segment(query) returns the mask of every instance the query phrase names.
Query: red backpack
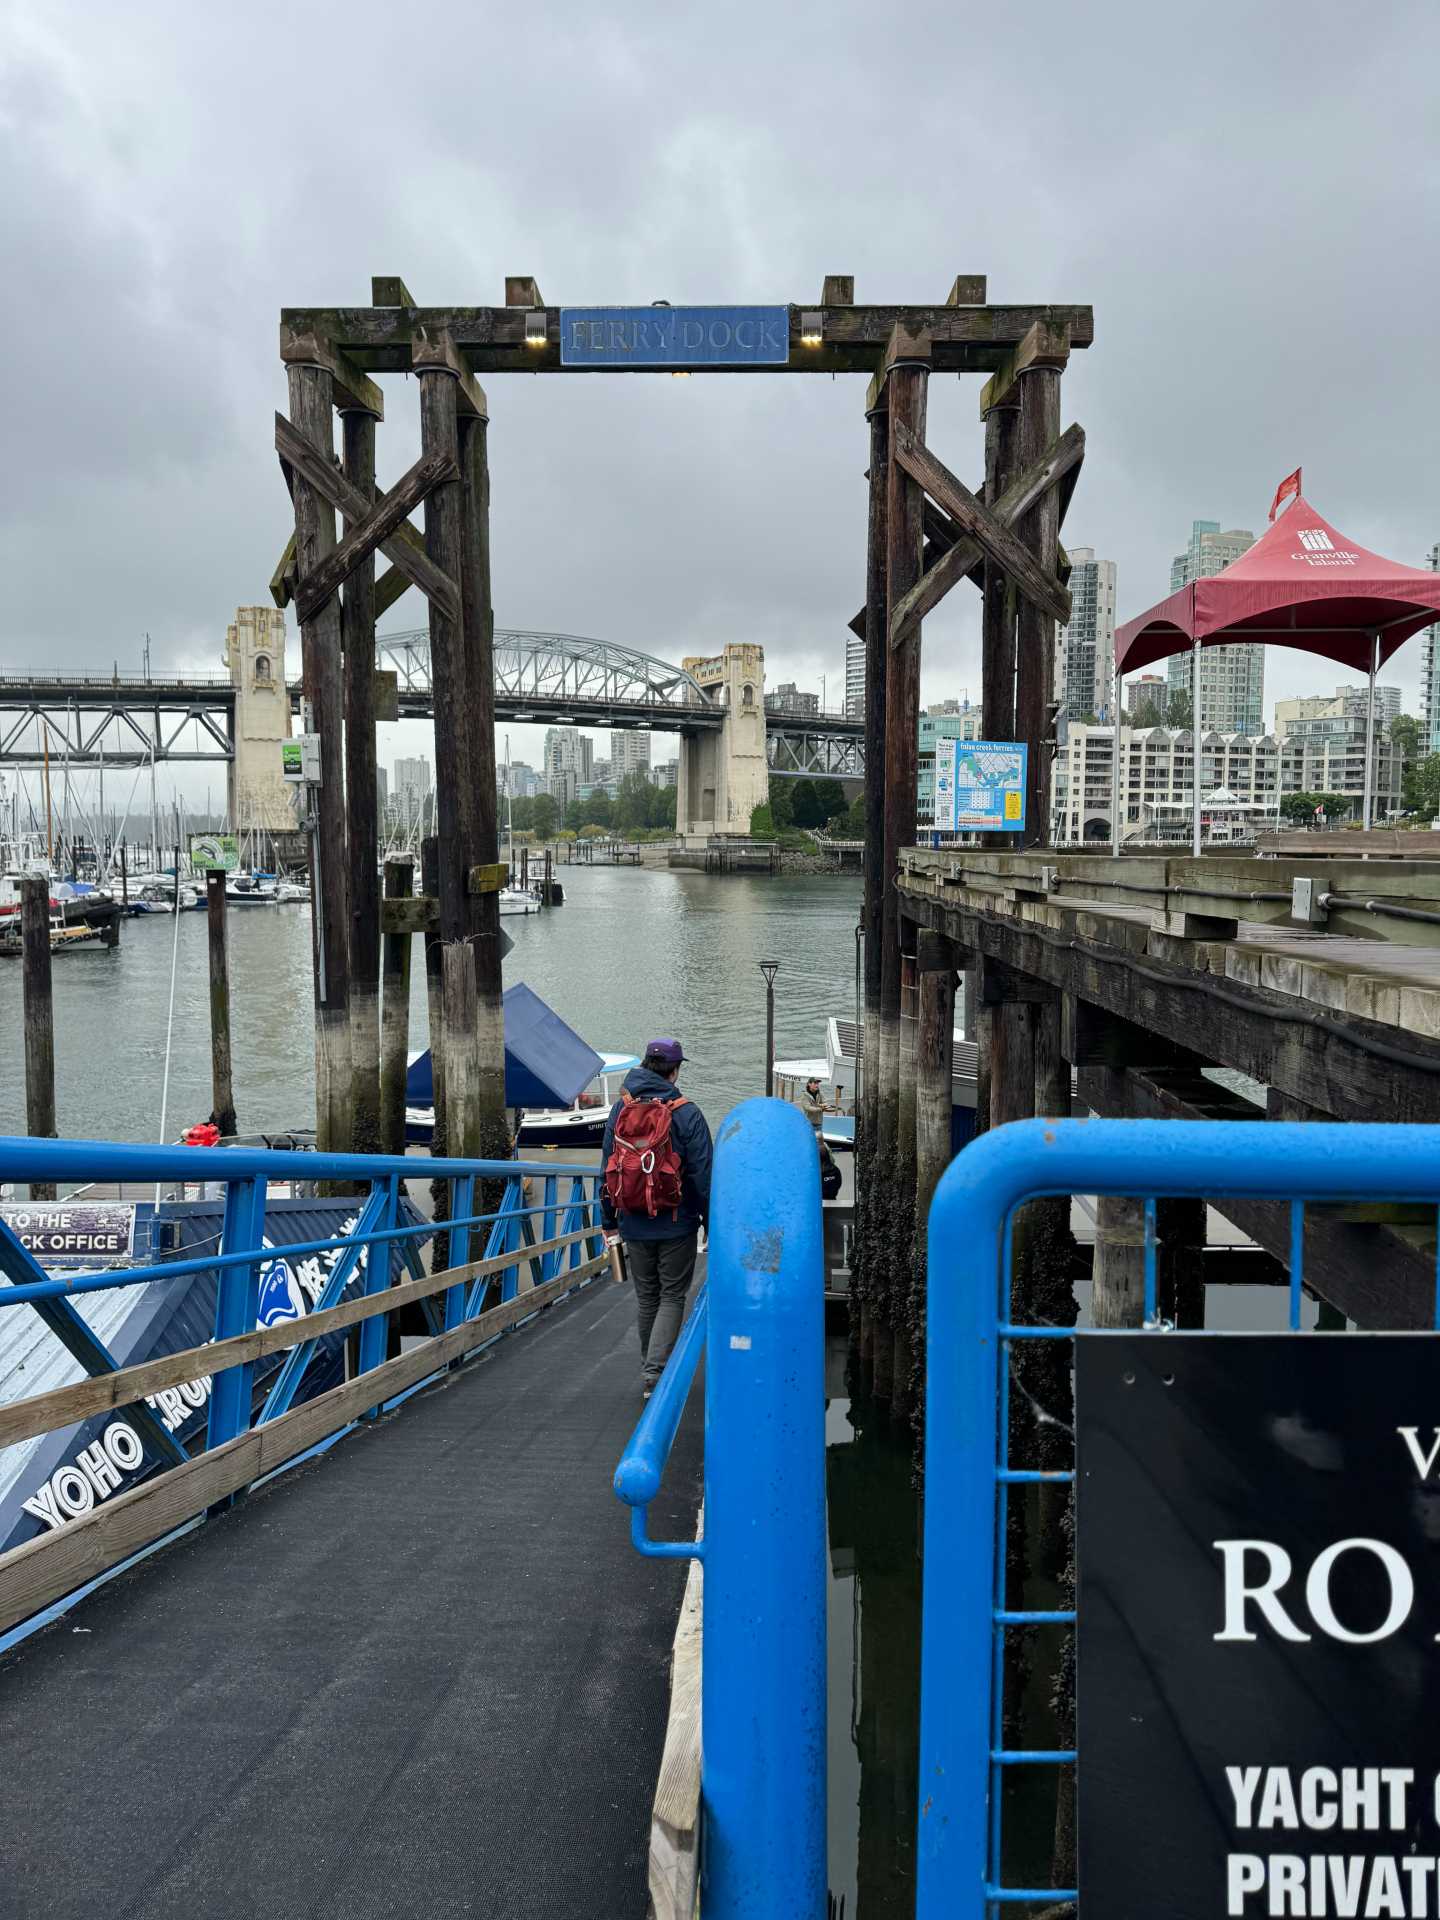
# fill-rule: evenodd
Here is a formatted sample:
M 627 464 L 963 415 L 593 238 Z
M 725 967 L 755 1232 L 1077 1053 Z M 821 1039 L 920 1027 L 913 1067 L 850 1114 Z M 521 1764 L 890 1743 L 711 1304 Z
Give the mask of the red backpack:
M 671 1136 L 673 1111 L 687 1103 L 683 1096 L 670 1100 L 637 1098 L 625 1090 L 621 1093 L 621 1111 L 616 1115 L 611 1152 L 605 1171 L 606 1190 L 611 1204 L 617 1211 L 648 1214 L 653 1219 L 663 1209 L 677 1215 L 682 1195 L 683 1169 Z

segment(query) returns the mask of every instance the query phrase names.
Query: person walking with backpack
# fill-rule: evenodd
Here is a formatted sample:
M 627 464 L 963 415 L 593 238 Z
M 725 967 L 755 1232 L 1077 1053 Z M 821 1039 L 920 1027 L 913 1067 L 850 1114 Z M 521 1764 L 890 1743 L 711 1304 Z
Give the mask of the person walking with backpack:
M 700 1228 L 708 1226 L 712 1154 L 711 1133 L 702 1111 L 677 1090 L 678 1073 L 685 1057 L 679 1041 L 664 1037 L 649 1041 L 640 1067 L 631 1070 L 607 1120 L 602 1149 L 604 1173 L 601 1208 L 607 1247 L 623 1241 L 627 1266 L 635 1288 L 644 1398 L 648 1398 L 679 1336 L 696 1261 Z

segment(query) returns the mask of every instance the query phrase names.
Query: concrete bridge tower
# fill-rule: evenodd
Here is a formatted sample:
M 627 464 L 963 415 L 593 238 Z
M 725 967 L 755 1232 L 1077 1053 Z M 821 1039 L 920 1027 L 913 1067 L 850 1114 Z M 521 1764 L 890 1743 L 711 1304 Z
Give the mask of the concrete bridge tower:
M 240 607 L 227 631 L 224 659 L 236 691 L 234 753 L 229 769 L 228 800 L 230 818 L 234 831 L 294 832 L 297 823 L 290 790 L 281 772 L 281 743 L 291 736 L 291 719 L 285 655 L 286 637 L 284 614 L 272 606 Z
M 753 643 L 728 644 L 720 657 L 685 659 L 682 664 L 725 712 L 722 728 L 681 735 L 677 774 L 677 832 L 688 842 L 704 843 L 713 834 L 748 834 L 752 809 L 768 800 L 763 648 Z

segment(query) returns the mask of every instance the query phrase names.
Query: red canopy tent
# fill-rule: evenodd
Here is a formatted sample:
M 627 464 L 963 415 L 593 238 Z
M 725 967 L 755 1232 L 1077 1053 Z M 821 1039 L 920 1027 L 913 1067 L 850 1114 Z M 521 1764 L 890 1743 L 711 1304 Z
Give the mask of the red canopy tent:
M 1119 744 L 1121 675 L 1175 654 L 1191 650 L 1196 663 L 1192 687 L 1195 769 L 1194 852 L 1200 851 L 1198 654 L 1202 647 L 1249 643 L 1290 646 L 1369 673 L 1370 689 L 1364 814 L 1369 825 L 1375 676 L 1380 666 L 1415 632 L 1440 618 L 1440 575 L 1385 559 L 1350 541 L 1297 494 L 1295 502 L 1244 555 L 1219 574 L 1192 582 L 1117 630 L 1115 648 L 1116 759 L 1113 845 L 1119 850 Z

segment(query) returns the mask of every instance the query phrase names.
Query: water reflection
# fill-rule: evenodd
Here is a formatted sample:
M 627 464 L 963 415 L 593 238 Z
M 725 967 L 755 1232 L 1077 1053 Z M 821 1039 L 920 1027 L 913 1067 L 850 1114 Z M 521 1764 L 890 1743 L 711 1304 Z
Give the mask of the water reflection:
M 917 1497 L 913 1487 L 909 1428 L 898 1432 L 874 1404 L 850 1395 L 846 1380 L 846 1341 L 832 1338 L 827 1347 L 827 1487 L 829 1518 L 829 1853 L 832 1899 L 846 1920 L 910 1920 L 914 1909 L 914 1855 L 917 1793 L 920 1606 Z

